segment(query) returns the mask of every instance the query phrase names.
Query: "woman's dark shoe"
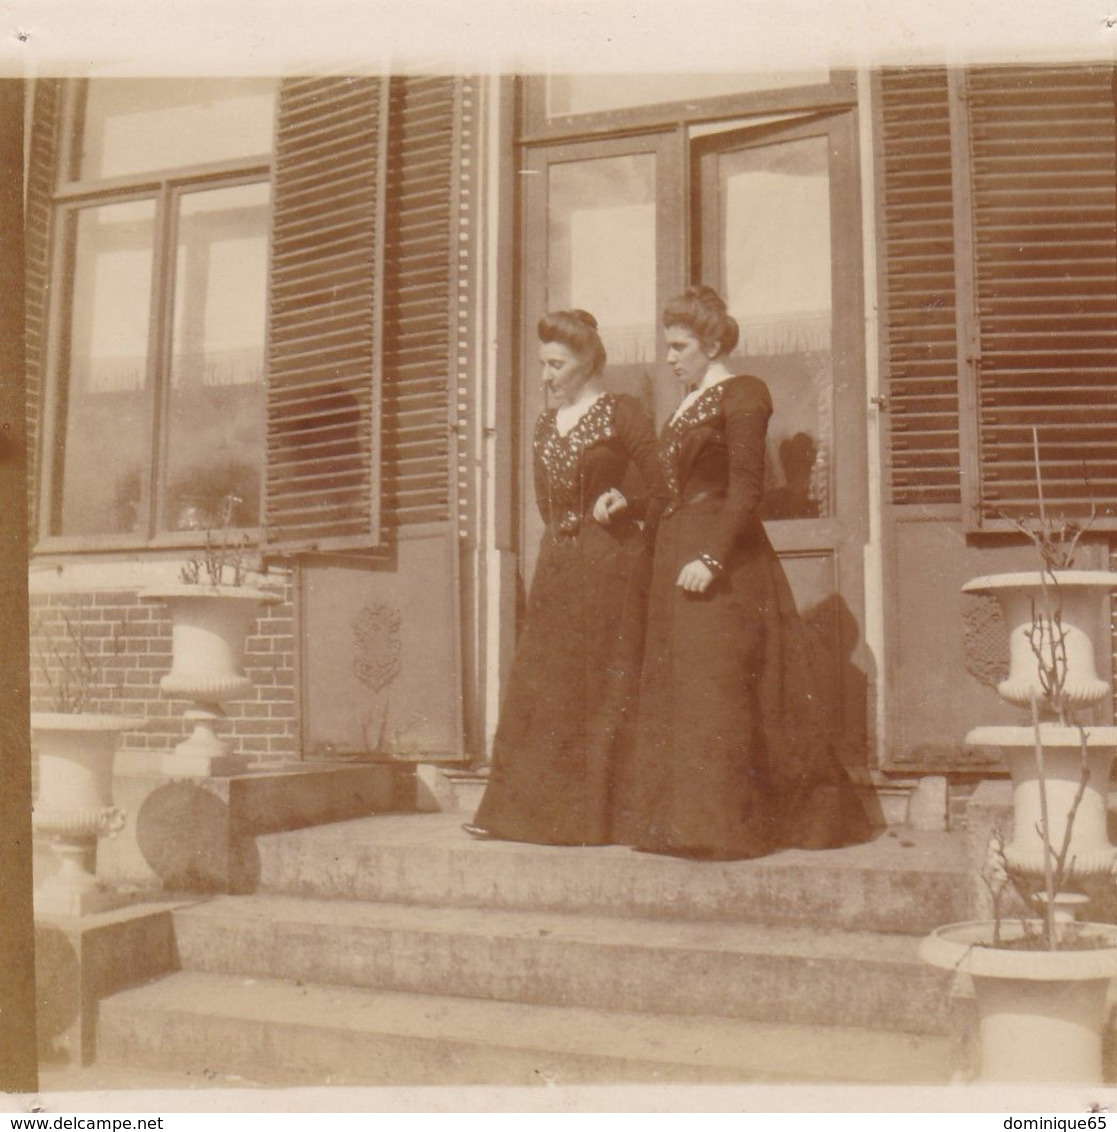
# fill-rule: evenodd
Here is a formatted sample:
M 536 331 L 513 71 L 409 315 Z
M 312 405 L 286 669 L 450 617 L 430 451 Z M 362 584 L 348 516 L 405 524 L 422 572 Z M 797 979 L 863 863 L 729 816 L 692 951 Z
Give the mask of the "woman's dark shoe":
M 493 839 L 493 835 L 486 829 L 480 826 L 470 823 L 465 823 L 460 827 L 463 831 L 476 839 L 483 840 Z

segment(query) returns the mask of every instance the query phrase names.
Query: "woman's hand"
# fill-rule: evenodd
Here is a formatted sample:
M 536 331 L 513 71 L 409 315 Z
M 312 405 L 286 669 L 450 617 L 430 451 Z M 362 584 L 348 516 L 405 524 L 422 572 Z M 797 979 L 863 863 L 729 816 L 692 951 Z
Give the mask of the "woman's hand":
M 614 516 L 624 511 L 628 505 L 626 497 L 618 489 L 613 488 L 599 496 L 593 508 L 593 517 L 600 525 L 608 525 Z
M 703 562 L 699 559 L 695 559 L 683 566 L 676 583 L 687 592 L 700 594 L 705 592 L 715 577 L 715 573 Z

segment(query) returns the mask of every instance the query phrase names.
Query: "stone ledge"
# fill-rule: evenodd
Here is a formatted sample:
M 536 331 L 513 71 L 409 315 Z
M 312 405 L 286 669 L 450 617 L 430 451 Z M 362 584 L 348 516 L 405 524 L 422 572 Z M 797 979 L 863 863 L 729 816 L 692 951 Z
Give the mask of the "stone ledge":
M 98 1006 L 104 997 L 178 969 L 172 912 L 181 903 L 142 904 L 79 918 L 38 916 L 35 922 L 37 1029 L 40 1059 L 45 1065 L 87 1065 L 94 1061 Z
M 116 804 L 127 813 L 125 828 L 117 837 L 100 841 L 97 856 L 97 876 L 103 883 L 195 892 L 249 892 L 255 889 L 260 870 L 255 840 L 258 836 L 388 812 L 415 809 L 414 768 L 382 764 L 354 766 L 293 766 L 219 778 L 169 779 L 155 772 L 116 775 L 114 786 Z

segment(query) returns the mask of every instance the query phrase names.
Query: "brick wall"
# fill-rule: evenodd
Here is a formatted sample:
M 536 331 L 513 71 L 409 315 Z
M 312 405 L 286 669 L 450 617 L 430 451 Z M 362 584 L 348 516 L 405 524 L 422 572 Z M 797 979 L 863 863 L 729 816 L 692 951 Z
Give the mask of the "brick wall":
M 57 685 L 62 665 L 56 654 L 72 659 L 78 650 L 67 627 L 67 619 L 97 673 L 88 710 L 135 715 L 145 719 L 143 727 L 124 736 L 123 750 L 168 751 L 190 732 L 181 716 L 189 702 L 163 697 L 158 681 L 171 667 L 171 619 L 162 604 L 141 603 L 135 591 L 96 591 L 79 593 L 43 593 L 31 595 L 31 626 L 32 710 L 55 711 L 46 670 Z M 294 648 L 291 586 L 286 586 L 282 602 L 263 609 L 247 641 L 245 671 L 255 687 L 247 698 L 227 705 L 228 720 L 219 728 L 234 750 L 256 761 L 297 756 L 293 659 Z

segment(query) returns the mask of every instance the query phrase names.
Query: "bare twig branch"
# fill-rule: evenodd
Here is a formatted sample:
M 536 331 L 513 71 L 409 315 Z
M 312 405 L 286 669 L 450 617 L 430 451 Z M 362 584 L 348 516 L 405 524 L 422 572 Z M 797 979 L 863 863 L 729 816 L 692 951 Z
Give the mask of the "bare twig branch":
M 250 569 L 246 561 L 249 539 L 243 532 L 233 538 L 233 523 L 236 507 L 243 501 L 231 493 L 223 499 L 220 533 L 216 539 L 212 529 L 206 531 L 202 558 L 195 556 L 187 560 L 180 572 L 181 580 L 187 584 L 201 584 L 203 572 L 209 585 L 215 587 L 225 584 L 240 586 L 246 582 Z
M 1031 708 L 1036 757 L 1044 851 L 1044 874 L 1046 901 L 1045 916 L 1049 946 L 1052 951 L 1058 949 L 1054 915 L 1055 907 L 1054 862 L 1052 860 L 1044 752 L 1040 727 L 1038 700 L 1033 691 L 1031 698 Z
M 84 619 L 66 613 L 63 618 L 63 635 L 62 640 L 36 641 L 34 649 L 37 665 L 46 685 L 55 710 L 64 713 L 77 713 L 88 709 L 94 700 L 103 681 L 104 672 L 100 661 L 93 655 L 87 642 Z M 119 655 L 123 650 L 123 624 L 117 621 L 113 626 L 110 648 L 113 655 Z M 35 627 L 36 635 L 46 633 L 40 620 Z M 111 694 L 115 695 L 120 689 L 114 684 Z

